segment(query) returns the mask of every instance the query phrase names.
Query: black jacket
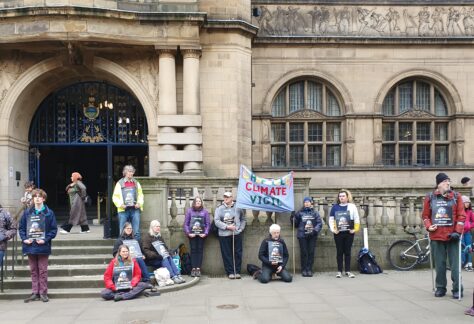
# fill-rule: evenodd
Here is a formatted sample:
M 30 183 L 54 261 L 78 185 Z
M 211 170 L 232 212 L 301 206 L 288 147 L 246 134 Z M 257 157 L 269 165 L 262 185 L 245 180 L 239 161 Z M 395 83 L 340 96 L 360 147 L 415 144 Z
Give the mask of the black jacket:
M 283 269 L 284 268 L 285 268 L 289 258 L 289 255 L 288 250 L 286 244 L 282 238 L 276 239 L 278 240 L 273 240 L 269 234 L 269 237 L 268 237 L 263 240 L 259 249 L 258 257 L 262 262 L 262 266 L 264 265 L 269 267 L 273 267 L 276 268 L 281 265 Z M 268 244 L 269 241 L 275 241 L 280 242 L 283 248 L 283 251 L 282 262 L 275 266 L 269 261 L 269 257 Z
M 318 235 L 322 228 L 322 221 L 319 213 L 312 208 L 307 208 L 303 207 L 301 210 L 291 215 L 291 221 L 297 230 L 297 238 L 302 238 L 314 236 Z

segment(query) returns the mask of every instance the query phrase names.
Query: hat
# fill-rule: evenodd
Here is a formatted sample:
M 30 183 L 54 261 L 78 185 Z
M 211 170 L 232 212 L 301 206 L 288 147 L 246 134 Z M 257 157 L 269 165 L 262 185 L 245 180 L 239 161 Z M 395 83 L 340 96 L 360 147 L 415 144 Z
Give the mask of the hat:
M 436 183 L 437 185 L 444 181 L 448 179 L 450 179 L 447 174 L 443 173 L 438 173 L 436 176 Z
M 224 192 L 223 196 L 226 197 L 232 197 L 232 195 L 233 197 L 232 192 L 230 192 L 226 191 L 228 192 Z
M 313 199 L 310 197 L 306 197 L 303 199 L 303 203 L 307 201 L 308 201 L 312 203 L 313 203 Z
M 461 184 L 465 184 L 471 180 L 469 177 L 463 177 L 461 180 Z
M 462 198 L 463 203 L 470 203 L 470 198 L 466 196 L 463 195 Z

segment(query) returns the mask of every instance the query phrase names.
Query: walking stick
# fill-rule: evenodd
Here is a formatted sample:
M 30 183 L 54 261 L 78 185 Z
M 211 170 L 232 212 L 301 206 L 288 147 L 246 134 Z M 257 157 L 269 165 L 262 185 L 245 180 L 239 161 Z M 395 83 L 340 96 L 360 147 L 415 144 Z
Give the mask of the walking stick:
M 431 246 L 431 241 L 428 233 L 428 239 L 430 250 L 429 259 L 430 257 L 430 266 L 432 282 L 432 291 L 435 292 L 435 282 L 433 270 L 433 262 Z
M 459 244 L 459 255 L 458 266 L 459 264 L 458 273 L 458 300 L 459 302 L 462 298 L 462 274 L 461 255 L 461 246 L 463 237 L 463 233 L 462 232 L 460 237 Z
M 292 226 L 292 250 L 293 268 L 293 275 L 297 274 L 296 273 L 295 266 L 296 266 L 295 257 L 295 230 L 294 223 L 294 219 L 293 217 Z
M 232 234 L 232 253 L 233 263 L 234 277 L 236 276 L 236 272 L 235 257 L 235 231 L 233 231 Z

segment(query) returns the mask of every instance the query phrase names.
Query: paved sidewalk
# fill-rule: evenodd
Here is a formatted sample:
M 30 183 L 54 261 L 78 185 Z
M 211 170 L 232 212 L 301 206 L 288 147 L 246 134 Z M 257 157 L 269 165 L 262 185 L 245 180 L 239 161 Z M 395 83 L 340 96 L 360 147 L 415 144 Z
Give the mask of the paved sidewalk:
M 189 289 L 168 293 L 158 297 L 153 297 L 115 303 L 103 301 L 99 298 L 93 299 L 60 299 L 52 300 L 48 303 L 36 302 L 25 304 L 21 301 L 0 301 L 0 318 L 2 323 L 55 323 L 59 324 L 72 323 L 131 323 L 135 324 L 156 323 L 178 324 L 183 323 L 222 323 L 226 324 L 269 323 L 275 324 L 322 323 L 474 323 L 474 318 L 463 314 L 464 309 L 472 304 L 472 293 L 474 285 L 474 273 L 464 273 L 465 298 L 460 302 L 452 299 L 450 294 L 442 298 L 434 298 L 431 292 L 431 276 L 429 271 L 416 271 L 404 272 L 388 271 L 379 275 L 357 275 L 355 279 L 344 278 L 336 279 L 333 273 L 321 273 L 312 278 L 303 278 L 298 274 L 293 283 L 288 284 L 277 281 L 265 285 L 253 280 L 247 276 L 240 280 L 231 280 L 223 278 L 203 278 L 199 284 Z

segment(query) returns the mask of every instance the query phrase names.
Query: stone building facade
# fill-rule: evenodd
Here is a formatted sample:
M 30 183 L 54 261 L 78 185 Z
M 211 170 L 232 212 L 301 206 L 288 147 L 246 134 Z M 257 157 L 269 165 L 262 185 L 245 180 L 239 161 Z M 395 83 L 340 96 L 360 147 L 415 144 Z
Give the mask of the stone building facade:
M 474 1 L 418 1 L 356 1 L 178 0 L 57 0 L 16 0 L 0 2 L 0 166 L 0 200 L 13 207 L 22 191 L 17 178 L 17 170 L 22 181 L 29 177 L 31 166 L 31 126 L 38 108 L 46 97 L 59 89 L 82 82 L 105 82 L 126 91 L 139 103 L 146 117 L 149 176 L 173 175 L 178 176 L 237 177 L 240 164 L 248 165 L 263 176 L 276 176 L 292 168 L 298 177 L 311 178 L 309 188 L 392 188 L 431 187 L 438 170 L 446 171 L 457 185 L 462 176 L 469 176 L 474 164 L 474 137 L 471 133 L 474 114 L 471 81 L 474 77 L 474 53 L 471 49 L 474 38 Z

